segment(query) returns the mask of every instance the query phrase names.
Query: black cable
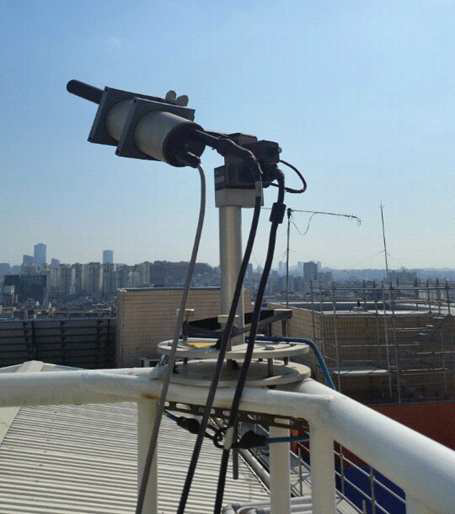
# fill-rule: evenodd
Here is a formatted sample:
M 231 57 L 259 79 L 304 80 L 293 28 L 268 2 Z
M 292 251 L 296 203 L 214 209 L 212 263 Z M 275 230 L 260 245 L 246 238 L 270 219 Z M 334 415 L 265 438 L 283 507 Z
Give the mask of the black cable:
M 257 192 L 252 222 L 246 247 L 239 273 L 227 322 L 221 338 L 219 351 L 214 373 L 208 394 L 205 408 L 203 416 L 200 422 L 200 430 L 194 447 L 192 457 L 188 469 L 177 512 L 177 514 L 184 514 L 185 509 L 197 464 L 204 439 L 206 430 L 222 370 L 229 340 L 230 340 L 232 332 L 239 301 L 241 296 L 243 283 L 252 251 L 258 227 L 262 201 L 262 189 L 259 182 L 257 186 Z M 256 180 L 260 180 L 260 168 L 257 163 L 258 173 Z
M 248 371 L 252 358 L 262 304 L 264 294 L 272 264 L 275 250 L 277 230 L 279 225 L 283 220 L 286 207 L 284 203 L 285 188 L 284 181 L 284 176 L 280 171 L 277 178 L 278 186 L 278 198 L 272 209 L 270 219 L 272 223 L 270 231 L 267 254 L 255 301 L 254 311 L 252 319 L 249 338 L 247 344 L 247 349 L 244 358 L 231 407 L 227 430 L 225 436 L 232 440 L 228 444 L 235 443 L 238 420 L 239 409 L 241 397 L 245 386 Z M 221 514 L 228 465 L 231 447 L 225 447 L 222 454 L 215 505 L 214 510 L 214 514 Z
M 204 222 L 206 203 L 206 184 L 205 173 L 201 166 L 198 166 L 200 181 L 200 201 L 199 214 L 194 242 L 191 256 L 186 275 L 175 326 L 171 351 L 168 358 L 167 370 L 163 379 L 161 393 L 157 407 L 157 411 L 147 452 L 139 488 L 136 506 L 136 514 L 142 514 L 148 483 L 150 473 L 158 442 L 158 438 L 163 414 L 165 411 L 166 398 L 176 359 L 177 345 L 181 332 L 184 316 L 185 309 L 190 290 L 203 228 Z
M 278 161 L 283 164 L 292 170 L 297 174 L 300 179 L 302 183 L 302 188 L 300 189 L 296 189 L 288 187 L 285 188 L 285 191 L 289 193 L 295 194 L 299 194 L 304 193 L 307 189 L 307 183 L 302 173 L 294 166 L 286 161 L 282 160 Z M 272 183 L 271 185 L 278 188 L 277 184 Z

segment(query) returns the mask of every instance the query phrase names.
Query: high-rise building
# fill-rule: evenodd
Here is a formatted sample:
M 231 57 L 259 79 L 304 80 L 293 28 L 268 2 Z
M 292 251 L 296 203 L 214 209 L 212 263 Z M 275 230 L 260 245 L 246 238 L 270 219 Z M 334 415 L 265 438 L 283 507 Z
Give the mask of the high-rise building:
M 112 264 L 114 263 L 113 250 L 103 250 L 103 258 L 102 260 L 103 264 Z
M 146 261 L 136 266 L 136 272 L 137 270 L 139 274 L 138 285 L 141 286 L 150 286 L 151 284 L 151 268 L 152 264 L 150 262 Z
M 60 260 L 58 259 L 52 258 L 50 263 L 50 267 L 53 268 L 58 268 L 60 265 Z
M 23 267 L 32 267 L 35 263 L 34 257 L 29 255 L 23 255 L 22 264 Z
M 117 286 L 116 273 L 115 269 L 115 265 L 111 263 L 105 263 L 102 267 L 103 276 L 102 279 L 102 289 L 104 297 L 108 297 L 112 295 L 116 292 Z
M 34 246 L 34 255 L 35 265 L 38 266 L 44 266 L 46 263 L 46 256 L 47 248 L 45 244 L 43 243 L 39 243 L 35 245 Z
M 83 276 L 83 265 L 79 263 L 72 264 L 72 289 L 71 294 L 80 295 L 84 292 Z
M 65 264 L 59 265 L 58 272 L 59 279 L 58 282 L 58 291 L 61 296 L 66 297 L 70 295 L 72 291 L 73 287 L 73 270 L 71 265 Z
M 0 263 L 0 281 L 2 280 L 3 276 L 9 273 L 10 271 L 10 264 L 8 263 Z
M 92 296 L 99 296 L 101 292 L 102 282 L 102 265 L 98 262 L 92 262 L 84 265 L 84 282 L 85 284 L 84 288 L 87 293 Z
M 304 274 L 304 278 L 305 282 L 313 281 L 317 280 L 318 276 L 318 266 L 316 262 L 310 261 L 308 262 L 304 262 L 303 268 Z
M 52 297 L 59 294 L 59 268 L 54 267 L 50 268 L 46 270 L 46 273 L 48 278 L 47 282 L 49 295 Z
M 130 266 L 126 265 L 117 265 L 117 269 L 116 273 L 117 277 L 117 287 L 120 288 L 126 288 L 130 286 L 129 282 L 129 278 Z

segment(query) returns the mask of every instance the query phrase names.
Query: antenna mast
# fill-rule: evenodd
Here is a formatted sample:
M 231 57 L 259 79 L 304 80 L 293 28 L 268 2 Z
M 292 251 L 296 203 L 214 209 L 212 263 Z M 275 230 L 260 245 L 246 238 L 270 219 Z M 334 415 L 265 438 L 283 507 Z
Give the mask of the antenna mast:
M 292 209 L 288 207 L 287 212 L 287 235 L 286 258 L 286 308 L 290 307 L 289 306 L 289 260 L 290 238 L 290 228 Z
M 386 280 L 390 279 L 389 278 L 389 273 L 388 256 L 385 231 L 385 226 L 383 209 L 383 205 L 381 202 L 380 207 L 381 214 L 382 230 L 383 239 L 384 253 L 385 262 Z
M 292 221 L 292 215 L 294 212 L 307 213 L 311 214 L 311 215 L 306 231 L 301 235 L 305 236 L 309 229 L 312 217 L 316 215 L 322 215 L 331 216 L 342 217 L 355 220 L 360 224 L 362 220 L 357 216 L 350 214 L 334 212 L 324 211 L 302 210 L 297 209 L 287 208 L 287 216 L 288 220 L 287 225 L 287 235 L 286 258 L 286 308 L 290 307 L 289 306 L 289 263 L 290 241 L 290 225 Z

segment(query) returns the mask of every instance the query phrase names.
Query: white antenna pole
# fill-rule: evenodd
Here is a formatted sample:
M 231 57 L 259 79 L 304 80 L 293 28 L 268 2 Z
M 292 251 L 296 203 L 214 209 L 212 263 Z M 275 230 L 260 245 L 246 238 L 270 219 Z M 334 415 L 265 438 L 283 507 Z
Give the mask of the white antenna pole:
M 287 216 L 288 220 L 287 225 L 287 235 L 286 258 L 286 308 L 290 307 L 289 306 L 289 258 L 290 236 L 290 228 L 292 209 L 288 208 L 287 211 Z
M 380 207 L 381 214 L 382 230 L 383 239 L 384 251 L 385 264 L 386 280 L 390 279 L 389 278 L 389 273 L 388 256 L 385 231 L 385 226 L 383 209 L 383 205 L 381 202 Z

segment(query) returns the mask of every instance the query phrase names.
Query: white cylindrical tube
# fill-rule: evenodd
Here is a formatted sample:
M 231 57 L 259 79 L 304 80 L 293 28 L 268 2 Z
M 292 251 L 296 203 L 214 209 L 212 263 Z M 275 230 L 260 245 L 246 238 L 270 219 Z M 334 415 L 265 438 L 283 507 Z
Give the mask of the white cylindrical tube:
M 283 443 L 274 443 L 269 446 L 270 464 L 270 480 L 271 502 L 271 514 L 288 514 L 291 512 L 290 507 L 290 445 L 288 441 Z M 290 433 L 288 429 L 280 427 L 272 427 L 270 429 L 270 437 L 289 437 Z
M 157 401 L 148 399 L 142 399 L 137 402 L 138 414 L 137 422 L 138 436 L 138 484 L 142 483 L 141 482 L 144 468 L 149 446 L 156 413 Z M 145 497 L 142 510 L 142 514 L 157 514 L 158 510 L 158 475 L 157 458 L 158 452 L 155 452 L 155 456 L 153 460 L 148 479 Z
M 106 117 L 106 127 L 108 132 L 110 136 L 118 142 L 120 139 L 125 125 L 129 110 L 131 106 L 131 100 L 125 100 L 127 101 L 122 101 L 114 105 L 109 112 Z
M 236 206 L 225 206 L 219 208 L 220 260 L 221 277 L 220 302 L 221 314 L 228 314 L 233 298 L 242 260 L 242 245 L 241 222 L 241 208 Z M 234 325 L 241 330 L 244 326 L 244 298 L 243 287 L 237 310 L 237 317 Z M 232 339 L 234 343 L 243 343 L 245 338 L 241 337 Z

